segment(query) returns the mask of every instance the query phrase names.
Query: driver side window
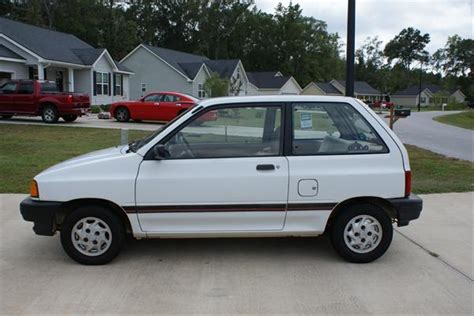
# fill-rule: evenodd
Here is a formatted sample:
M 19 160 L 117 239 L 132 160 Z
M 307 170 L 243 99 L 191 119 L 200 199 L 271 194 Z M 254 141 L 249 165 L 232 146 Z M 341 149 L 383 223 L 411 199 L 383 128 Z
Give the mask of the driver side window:
M 280 106 L 261 106 L 247 107 L 243 106 L 223 108 L 202 113 L 167 141 L 164 145 L 168 158 L 173 159 L 200 158 L 220 158 L 241 157 L 274 156 L 280 155 L 281 147 L 280 127 L 282 118 Z
M 156 94 L 152 94 L 154 95 L 149 95 L 144 98 L 144 101 L 147 102 L 159 102 L 160 100 L 160 95 Z

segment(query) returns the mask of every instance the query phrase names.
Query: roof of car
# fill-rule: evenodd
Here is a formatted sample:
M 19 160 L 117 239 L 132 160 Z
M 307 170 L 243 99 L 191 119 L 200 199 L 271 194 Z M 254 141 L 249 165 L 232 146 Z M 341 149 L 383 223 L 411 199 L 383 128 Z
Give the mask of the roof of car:
M 253 103 L 272 103 L 295 102 L 347 102 L 354 99 L 354 98 L 342 96 L 331 96 L 309 95 L 262 95 L 260 96 L 244 96 L 222 97 L 207 99 L 203 100 L 198 104 L 206 107 L 219 104 Z

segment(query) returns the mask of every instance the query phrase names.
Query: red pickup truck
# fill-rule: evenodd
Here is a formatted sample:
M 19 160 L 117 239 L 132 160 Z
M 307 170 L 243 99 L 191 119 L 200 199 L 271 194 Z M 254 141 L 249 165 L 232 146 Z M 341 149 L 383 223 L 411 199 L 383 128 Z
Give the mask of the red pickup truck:
M 41 116 L 44 123 L 56 123 L 61 116 L 65 121 L 70 122 L 76 120 L 78 116 L 84 115 L 90 111 L 90 103 L 89 96 L 85 94 L 58 91 L 56 83 L 51 81 L 33 80 L 10 80 L 0 86 L 0 116 L 5 119 L 12 118 L 10 117 L 19 115 L 34 116 Z

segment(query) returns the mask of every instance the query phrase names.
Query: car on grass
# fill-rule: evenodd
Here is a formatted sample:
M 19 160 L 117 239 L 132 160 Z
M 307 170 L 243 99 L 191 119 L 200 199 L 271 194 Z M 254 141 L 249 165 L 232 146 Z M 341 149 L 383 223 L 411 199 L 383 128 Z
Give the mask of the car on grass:
M 151 93 L 136 101 L 125 101 L 117 102 L 112 104 L 109 111 L 116 120 L 120 122 L 126 122 L 130 120 L 139 121 L 145 120 L 150 121 L 170 121 L 195 105 L 200 100 L 194 97 L 181 93 L 164 91 Z
M 11 80 L 4 83 L 0 88 L 0 116 L 4 119 L 8 119 L 14 116 L 41 116 L 44 123 L 57 123 L 60 117 L 67 122 L 73 122 L 80 116 L 90 113 L 90 103 L 89 96 L 85 94 L 59 91 L 54 81 L 31 80 Z
M 205 100 L 149 136 L 126 145 L 102 150 L 71 159 L 43 171 L 32 180 L 31 196 L 22 201 L 20 208 L 23 219 L 34 222 L 33 230 L 40 235 L 53 235 L 59 231 L 63 248 L 71 258 L 82 264 L 104 264 L 116 257 L 127 233 L 137 239 L 154 238 L 317 236 L 327 232 L 336 251 L 349 262 L 371 262 L 386 252 L 392 240 L 393 222 L 402 227 L 420 216 L 423 201 L 411 192 L 411 173 L 407 151 L 397 137 L 379 117 L 364 103 L 353 98 L 317 96 L 255 96 L 251 97 L 230 97 Z M 202 122 L 202 117 L 214 112 L 217 120 Z

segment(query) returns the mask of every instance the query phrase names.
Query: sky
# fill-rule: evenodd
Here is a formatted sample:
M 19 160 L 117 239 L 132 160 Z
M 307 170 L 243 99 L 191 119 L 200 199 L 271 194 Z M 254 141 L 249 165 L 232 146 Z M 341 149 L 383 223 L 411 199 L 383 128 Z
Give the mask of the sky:
M 383 42 L 383 46 L 404 28 L 411 26 L 420 30 L 424 33 L 430 33 L 431 41 L 426 48 L 431 53 L 444 46 L 449 35 L 457 34 L 463 38 L 473 38 L 473 12 L 474 0 L 356 0 L 356 49 L 362 45 L 367 37 L 378 36 Z M 327 22 L 329 32 L 333 33 L 337 32 L 341 38 L 341 42 L 345 45 L 346 40 L 347 0 L 292 0 L 293 4 L 299 3 L 305 15 Z M 288 5 L 290 0 L 273 1 L 269 0 L 254 0 L 257 7 L 265 12 L 272 13 L 279 2 Z

